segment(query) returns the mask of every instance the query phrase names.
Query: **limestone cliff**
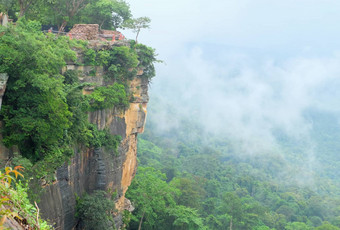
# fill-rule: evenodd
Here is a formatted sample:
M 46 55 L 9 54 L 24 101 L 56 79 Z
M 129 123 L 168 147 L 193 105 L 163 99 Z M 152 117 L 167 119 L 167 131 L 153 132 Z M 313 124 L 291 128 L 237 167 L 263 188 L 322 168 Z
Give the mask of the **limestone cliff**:
M 66 164 L 62 167 L 58 169 L 56 175 L 57 179 L 55 184 L 45 186 L 45 192 L 41 198 L 40 206 L 42 211 L 43 217 L 49 219 L 62 229 L 71 229 L 76 227 L 75 210 L 75 194 L 81 195 L 85 192 L 90 193 L 95 190 L 102 190 L 116 192 L 116 208 L 119 213 L 126 209 L 132 209 L 129 206 L 130 202 L 125 198 L 125 194 L 135 174 L 137 165 L 137 134 L 143 132 L 144 125 L 146 117 L 146 108 L 148 100 L 148 80 L 137 76 L 133 80 L 129 81 L 130 92 L 133 93 L 133 100 L 127 110 L 121 111 L 114 109 L 101 110 L 89 113 L 88 117 L 90 122 L 97 125 L 99 130 L 108 129 L 112 135 L 119 135 L 123 138 L 118 150 L 118 154 L 115 154 L 114 150 L 105 148 L 89 149 L 80 146 L 75 151 L 75 155 L 70 164 Z M 81 66 L 70 63 L 66 68 L 80 70 L 83 74 L 80 80 L 84 82 L 94 82 L 98 85 L 103 85 L 107 84 L 103 77 L 102 67 L 96 67 L 96 76 L 88 76 L 88 70 L 94 67 Z M 115 218 L 116 226 L 121 226 L 121 215 L 118 214 Z M 92 87 L 84 89 L 83 94 L 91 93 Z M 137 75 L 142 73 L 140 70 Z
M 146 110 L 148 99 L 148 79 L 140 77 L 143 71 L 139 70 L 137 74 L 133 79 L 128 81 L 129 91 L 134 96 L 127 110 L 110 109 L 100 110 L 88 113 L 88 117 L 89 121 L 97 126 L 99 130 L 108 129 L 112 135 L 119 135 L 123 138 L 116 154 L 114 149 L 98 148 L 89 148 L 80 145 L 74 148 L 74 157 L 57 170 L 55 176 L 56 180 L 52 183 L 43 184 L 44 190 L 39 203 L 40 211 L 43 218 L 50 221 L 58 229 L 78 229 L 77 220 L 75 216 L 76 202 L 76 194 L 80 196 L 85 193 L 91 193 L 95 190 L 104 190 L 116 195 L 115 200 L 117 212 L 115 219 L 115 223 L 118 228 L 122 223 L 122 217 L 121 213 L 124 209 L 131 210 L 132 208 L 131 203 L 125 198 L 125 194 L 135 174 L 137 165 L 137 134 L 143 132 L 146 115 Z M 82 94 L 90 94 L 94 87 L 99 86 L 104 86 L 112 83 L 103 77 L 103 68 L 100 66 L 83 66 L 78 63 L 82 61 L 82 54 L 78 50 L 78 61 L 75 63 L 68 63 L 65 70 L 77 70 L 81 73 L 79 77 L 81 82 L 85 82 L 96 83 L 96 86 L 91 86 L 84 89 Z M 12 152 L 1 146 L 2 157 L 5 158 Z M 89 71 L 95 69 L 95 76 L 90 76 Z M 93 44 L 93 48 L 96 49 L 98 44 Z M 116 43 L 113 45 L 125 45 Z M 106 48 L 111 45 L 105 44 Z M 105 48 L 102 44 L 101 49 Z

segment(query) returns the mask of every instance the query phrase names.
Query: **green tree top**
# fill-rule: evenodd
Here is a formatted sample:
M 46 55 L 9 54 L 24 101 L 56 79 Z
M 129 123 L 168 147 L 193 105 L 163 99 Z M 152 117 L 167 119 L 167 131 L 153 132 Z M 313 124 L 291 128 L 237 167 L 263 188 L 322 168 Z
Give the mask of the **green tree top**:
M 138 43 L 137 41 L 139 34 L 141 30 L 141 29 L 145 29 L 150 28 L 151 19 L 147 17 L 139 17 L 139 18 L 127 20 L 124 24 L 124 28 L 125 27 L 132 30 L 136 33 L 136 43 Z

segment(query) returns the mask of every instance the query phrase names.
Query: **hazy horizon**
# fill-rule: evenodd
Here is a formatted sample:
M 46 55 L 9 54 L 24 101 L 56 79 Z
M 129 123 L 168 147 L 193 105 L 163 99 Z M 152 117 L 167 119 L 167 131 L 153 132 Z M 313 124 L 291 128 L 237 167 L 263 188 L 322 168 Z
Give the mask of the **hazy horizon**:
M 310 148 L 305 150 L 305 162 L 308 168 L 314 161 L 314 144 L 310 135 L 314 123 L 305 116 L 306 111 L 314 110 L 334 114 L 340 119 L 340 112 L 337 101 L 340 78 L 340 33 L 336 29 L 336 24 L 339 19 L 340 1 L 274 1 L 265 0 L 217 1 L 210 2 L 202 1 L 162 1 L 150 0 L 144 1 L 130 0 L 132 12 L 135 17 L 146 16 L 152 18 L 151 29 L 142 31 L 139 37 L 139 41 L 155 48 L 164 64 L 157 64 L 157 75 L 152 82 L 150 92 L 151 101 L 156 98 L 173 106 L 182 116 L 195 118 L 210 132 L 222 133 L 231 136 L 237 142 L 242 144 L 241 149 L 253 155 L 278 146 L 274 131 L 281 130 L 294 139 L 309 143 Z M 169 130 L 177 121 L 168 122 L 165 111 L 154 111 L 152 117 L 157 117 L 158 127 L 163 131 Z

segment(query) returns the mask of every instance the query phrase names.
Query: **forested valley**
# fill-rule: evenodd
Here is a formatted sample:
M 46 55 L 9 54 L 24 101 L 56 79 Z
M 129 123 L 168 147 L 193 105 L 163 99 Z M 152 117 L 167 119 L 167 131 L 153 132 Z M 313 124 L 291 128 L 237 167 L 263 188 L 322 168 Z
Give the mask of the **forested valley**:
M 237 147 L 243 144 L 232 141 L 232 137 L 205 131 L 203 126 L 196 120 L 189 117 L 178 116 L 177 108 L 155 98 L 150 104 L 148 121 L 145 133 L 139 137 L 138 152 L 139 165 L 137 174 L 132 185 L 128 191 L 128 196 L 136 206 L 136 210 L 132 213 L 130 225 L 130 229 L 136 229 L 141 222 L 143 229 L 254 229 L 260 230 L 275 229 L 299 230 L 316 229 L 340 229 L 340 198 L 338 162 L 340 129 L 332 127 L 337 118 L 333 115 L 316 111 L 309 111 L 304 115 L 313 121 L 313 128 L 312 139 L 316 144 L 315 151 L 318 164 L 313 163 L 312 168 L 304 167 L 304 155 L 310 143 L 297 142 L 294 138 L 288 137 L 278 130 L 276 134 L 279 146 L 266 152 L 252 154 L 246 153 L 245 149 Z M 163 124 L 163 128 L 156 127 L 161 125 L 157 116 L 157 111 L 164 111 L 162 121 L 169 121 L 168 126 Z M 172 224 L 173 220 L 178 216 L 182 217 Z

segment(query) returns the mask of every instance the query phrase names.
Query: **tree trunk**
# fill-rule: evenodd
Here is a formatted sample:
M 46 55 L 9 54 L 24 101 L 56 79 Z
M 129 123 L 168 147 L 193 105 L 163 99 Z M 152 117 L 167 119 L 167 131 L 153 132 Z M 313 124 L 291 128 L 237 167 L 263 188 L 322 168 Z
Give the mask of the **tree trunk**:
M 57 32 L 64 32 L 65 28 L 67 24 L 67 22 L 68 21 L 64 20 L 59 28 L 59 31 Z
M 231 215 L 230 224 L 230 230 L 232 230 L 232 217 Z
M 25 9 L 20 7 L 20 12 L 19 17 L 20 19 L 23 15 L 24 17 L 25 11 Z
M 141 228 L 144 216 L 145 212 L 144 211 L 140 220 L 138 230 L 141 230 Z
M 19 0 L 19 4 L 20 8 L 19 18 L 24 16 L 29 7 L 35 3 L 35 1 L 31 0 Z
M 99 28 L 100 32 L 102 29 L 102 27 L 106 20 L 103 20 L 100 25 Z
M 23 1 L 19 1 L 20 9 L 19 18 L 23 16 L 24 16 L 26 10 L 24 4 L 24 2 Z
M 140 29 L 138 29 L 136 36 L 136 45 L 138 42 L 137 41 L 139 33 L 140 33 Z

